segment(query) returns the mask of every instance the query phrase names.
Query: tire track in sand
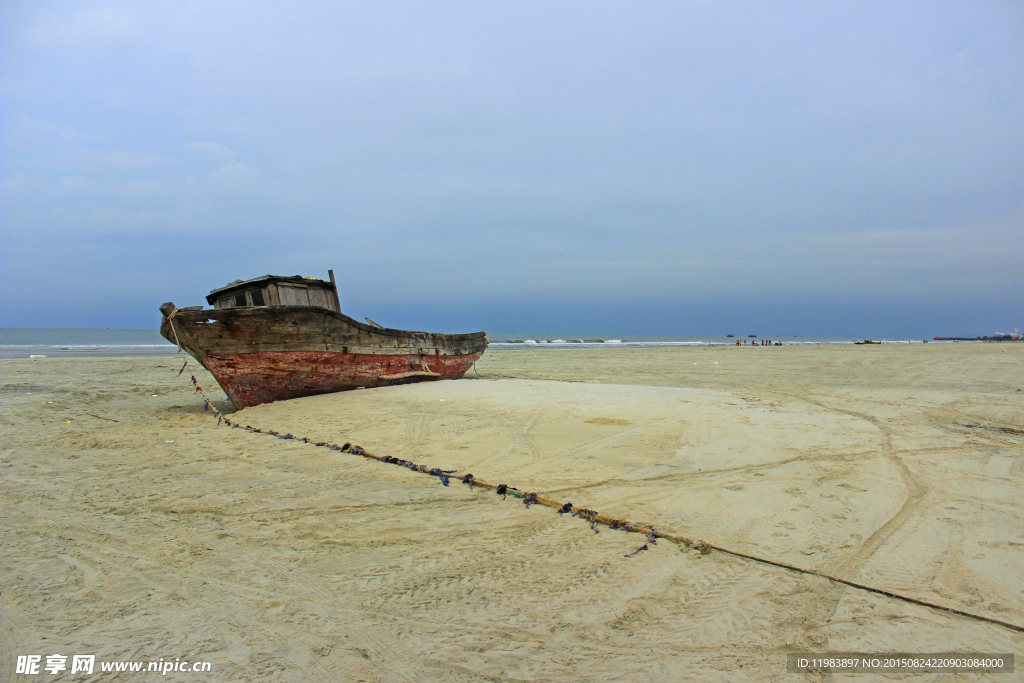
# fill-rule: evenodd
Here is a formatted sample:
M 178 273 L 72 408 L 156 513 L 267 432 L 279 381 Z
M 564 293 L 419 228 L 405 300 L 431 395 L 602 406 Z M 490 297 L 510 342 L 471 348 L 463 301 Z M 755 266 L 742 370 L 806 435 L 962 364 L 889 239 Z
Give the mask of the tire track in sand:
M 898 531 L 903 528 L 914 514 L 928 491 L 927 486 L 909 470 L 893 449 L 891 428 L 883 421 L 872 415 L 858 411 L 834 406 L 813 398 L 806 392 L 789 393 L 774 391 L 779 394 L 815 405 L 827 411 L 844 414 L 870 423 L 879 431 L 881 439 L 881 456 L 898 471 L 907 492 L 906 498 L 898 511 L 853 550 L 823 565 L 820 571 L 856 581 L 860 572 L 877 551 Z M 830 583 L 824 590 L 810 593 L 811 599 L 800 612 L 802 620 L 810 624 L 824 624 L 832 618 L 847 588 L 844 584 Z

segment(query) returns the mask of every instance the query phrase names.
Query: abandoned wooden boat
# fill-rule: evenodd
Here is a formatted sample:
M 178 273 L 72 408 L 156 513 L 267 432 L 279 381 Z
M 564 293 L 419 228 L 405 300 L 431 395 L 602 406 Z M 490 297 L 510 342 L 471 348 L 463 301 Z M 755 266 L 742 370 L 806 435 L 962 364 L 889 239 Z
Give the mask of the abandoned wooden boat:
M 359 322 L 342 313 L 335 278 L 330 270 L 330 281 L 298 276 L 264 276 L 244 281 L 238 280 L 213 291 L 206 297 L 213 310 L 198 306 L 179 309 L 170 301 L 162 305 L 161 335 L 197 359 L 215 377 L 235 407 L 239 409 L 273 401 L 367 387 L 378 387 L 422 381 L 460 378 L 483 353 L 487 344 L 486 333 L 446 334 L 399 330 Z

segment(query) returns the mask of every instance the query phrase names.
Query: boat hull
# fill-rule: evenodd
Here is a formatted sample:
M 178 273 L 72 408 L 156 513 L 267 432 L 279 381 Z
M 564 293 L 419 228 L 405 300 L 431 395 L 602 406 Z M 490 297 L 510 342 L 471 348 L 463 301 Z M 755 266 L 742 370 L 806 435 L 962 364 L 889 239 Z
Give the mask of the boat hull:
M 461 377 L 484 352 L 487 343 L 485 333 L 441 334 L 388 329 L 366 325 L 337 312 L 315 306 L 270 306 L 253 308 L 175 311 L 161 322 L 161 334 L 171 342 L 177 343 L 211 372 L 237 409 L 274 401 L 348 390 Z
M 483 352 L 453 357 L 425 358 L 415 355 L 378 355 L 315 351 L 285 351 L 207 356 L 203 364 L 214 376 L 236 407 L 241 408 L 279 400 L 348 390 L 436 380 L 461 378 Z

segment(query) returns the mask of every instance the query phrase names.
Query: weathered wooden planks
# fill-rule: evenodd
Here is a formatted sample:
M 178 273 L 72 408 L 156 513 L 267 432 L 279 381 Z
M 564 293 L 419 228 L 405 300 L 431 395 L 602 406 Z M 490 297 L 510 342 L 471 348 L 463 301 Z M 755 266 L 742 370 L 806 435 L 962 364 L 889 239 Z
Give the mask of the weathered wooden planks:
M 331 282 L 294 276 L 288 277 L 268 275 L 245 281 L 238 281 L 214 291 L 206 298 L 218 309 L 284 305 L 318 306 L 340 312 L 340 300 L 337 295 L 335 285 Z
M 332 308 L 305 305 L 177 311 L 162 320 L 161 335 L 173 342 L 176 334 L 183 348 L 210 370 L 237 408 L 288 398 L 365 387 L 461 377 L 486 349 L 486 333 L 442 334 L 372 327 L 333 310 L 334 294 L 330 290 Z

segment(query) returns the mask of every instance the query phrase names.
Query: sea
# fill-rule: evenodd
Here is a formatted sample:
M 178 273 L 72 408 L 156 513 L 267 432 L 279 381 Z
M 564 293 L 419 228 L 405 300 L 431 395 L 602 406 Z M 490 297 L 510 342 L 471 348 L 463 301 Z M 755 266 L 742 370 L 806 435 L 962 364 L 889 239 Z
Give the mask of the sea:
M 155 329 L 64 329 L 42 328 L 0 328 L 0 359 L 40 357 L 92 357 L 163 356 L 177 353 L 177 347 L 163 339 Z M 740 335 L 733 337 L 709 335 L 654 335 L 616 334 L 602 335 L 535 333 L 490 333 L 490 348 L 509 350 L 565 349 L 578 348 L 601 349 L 721 346 L 734 346 L 737 340 L 758 343 L 763 339 L 788 345 L 831 344 L 852 344 L 861 339 L 816 337 L 783 337 Z M 874 340 L 886 343 L 921 343 L 925 340 L 893 339 Z

